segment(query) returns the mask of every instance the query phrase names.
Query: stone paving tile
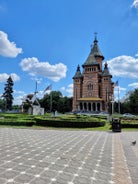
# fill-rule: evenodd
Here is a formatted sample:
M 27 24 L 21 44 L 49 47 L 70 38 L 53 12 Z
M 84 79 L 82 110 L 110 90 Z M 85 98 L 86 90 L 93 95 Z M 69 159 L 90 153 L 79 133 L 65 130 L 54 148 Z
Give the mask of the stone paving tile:
M 4 172 L 0 174 L 0 178 L 9 179 L 16 177 L 19 173 L 19 172 L 11 170 L 8 170 L 4 171 Z
M 92 170 L 86 170 L 82 168 L 79 172 L 79 176 L 86 177 L 91 177 L 92 175 Z
M 16 163 L 11 160 L 9 161 L 10 160 L 5 160 L 4 164 L 1 165 L 2 167 L 6 169 L 7 168 L 12 168 L 18 164 Z
M 117 133 L 106 132 L 76 131 L 42 130 L 17 129 L 9 128 L 0 128 L 0 184 L 12 184 L 10 183 L 19 184 L 27 183 L 30 184 L 92 184 L 121 184 L 124 182 L 134 184 L 138 183 L 138 177 L 137 173 L 138 167 L 138 149 L 137 145 L 133 146 L 131 143 L 132 139 L 138 140 L 138 136 L 137 132 L 127 132 Z
M 41 175 L 44 179 L 45 177 L 48 178 L 46 177 L 54 178 L 57 173 L 56 171 L 52 170 L 48 169 L 50 170 L 44 171 Z
M 60 179 L 64 180 L 65 182 L 69 181 L 73 178 L 73 174 L 64 172 L 62 173 L 60 173 L 57 177 L 57 181 Z
M 30 184 L 46 184 L 51 182 L 50 178 L 48 178 L 36 177 L 35 179 L 30 182 Z
M 56 163 L 57 164 L 51 165 L 50 164 L 49 169 L 57 171 L 61 171 L 64 167 L 63 165 L 60 165 Z
M 27 173 L 23 171 L 24 172 L 20 172 L 22 173 L 16 177 L 15 177 L 14 181 L 21 183 L 28 183 L 35 177 L 33 175 L 27 174 Z
M 92 183 L 91 180 L 92 182 L 91 178 L 81 176 L 77 177 L 79 176 L 75 177 L 74 181 L 72 182 L 75 184 L 85 184 L 83 183 L 91 184 Z
M 0 184 L 5 184 L 7 180 L 5 179 L 0 178 Z
M 76 167 L 72 167 L 71 165 L 67 167 L 64 169 L 64 172 L 72 174 L 76 173 Z

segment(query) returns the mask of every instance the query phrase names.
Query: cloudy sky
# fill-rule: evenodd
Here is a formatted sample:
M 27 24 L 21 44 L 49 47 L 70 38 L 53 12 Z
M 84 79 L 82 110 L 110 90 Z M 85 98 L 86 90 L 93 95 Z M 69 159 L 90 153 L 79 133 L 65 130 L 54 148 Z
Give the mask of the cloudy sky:
M 138 0 L 117 0 L 113 1 L 109 0 L 75 0 L 23 0 L 0 0 L 0 94 L 3 94 L 5 82 L 10 74 L 14 81 L 14 104 L 21 104 L 22 97 L 35 91 L 35 85 L 37 80 L 39 94 L 37 95 L 43 97 L 43 92 L 48 85 L 52 84 L 52 90 L 60 90 L 64 96 L 72 96 L 72 90 L 73 84 L 72 77 L 74 76 L 78 64 L 81 66 L 85 61 L 90 51 L 90 47 L 94 39 L 94 33 L 97 32 L 98 43 L 101 51 L 105 58 L 104 62 L 107 62 L 111 73 L 113 76 L 113 82 L 119 81 L 120 98 L 123 98 L 128 91 L 138 88 Z M 117 96 L 117 88 L 115 88 L 115 96 Z

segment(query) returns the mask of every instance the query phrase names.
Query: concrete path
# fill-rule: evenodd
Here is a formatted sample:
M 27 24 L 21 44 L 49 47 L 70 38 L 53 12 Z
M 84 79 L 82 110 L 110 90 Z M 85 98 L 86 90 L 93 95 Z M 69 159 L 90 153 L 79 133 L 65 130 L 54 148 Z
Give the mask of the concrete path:
M 131 143 L 135 138 L 138 142 L 138 132 L 128 132 L 116 133 L 108 132 L 86 131 L 39 130 L 4 128 L 0 128 L 0 184 L 75 184 L 138 184 L 138 143 L 134 147 Z

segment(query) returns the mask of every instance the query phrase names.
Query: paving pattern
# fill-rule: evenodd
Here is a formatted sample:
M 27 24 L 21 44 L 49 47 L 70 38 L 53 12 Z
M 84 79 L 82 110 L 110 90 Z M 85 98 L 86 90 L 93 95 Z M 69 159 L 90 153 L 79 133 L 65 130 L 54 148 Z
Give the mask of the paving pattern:
M 130 142 L 134 139 L 138 140 L 138 132 L 127 132 L 115 133 L 109 132 L 87 131 L 40 130 L 21 129 L 5 128 L 0 128 L 0 184 L 75 184 L 138 184 L 138 148 L 137 143 L 134 147 Z

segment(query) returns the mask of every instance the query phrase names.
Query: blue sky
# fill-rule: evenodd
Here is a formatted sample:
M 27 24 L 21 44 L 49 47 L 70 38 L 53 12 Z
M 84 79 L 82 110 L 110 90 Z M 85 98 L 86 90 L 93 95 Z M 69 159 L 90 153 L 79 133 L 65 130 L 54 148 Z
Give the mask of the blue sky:
M 97 32 L 98 43 L 101 51 L 105 58 L 104 61 L 108 63 L 110 72 L 113 76 L 113 82 L 119 81 L 120 98 L 123 98 L 128 91 L 138 88 L 138 0 L 117 0 L 113 1 L 109 0 L 75 0 L 19 0 L 0 0 L 0 94 L 3 94 L 5 82 L 10 74 L 14 81 L 14 104 L 21 104 L 22 97 L 29 93 L 33 93 L 35 89 L 35 83 L 38 82 L 38 97 L 43 97 L 43 90 L 50 84 L 52 84 L 52 90 L 60 90 L 64 96 L 72 96 L 73 82 L 72 77 L 74 76 L 78 64 L 82 65 L 85 61 L 90 51 L 90 45 L 93 44 L 94 37 L 94 33 Z M 115 96 L 117 96 L 117 90 L 115 87 Z

